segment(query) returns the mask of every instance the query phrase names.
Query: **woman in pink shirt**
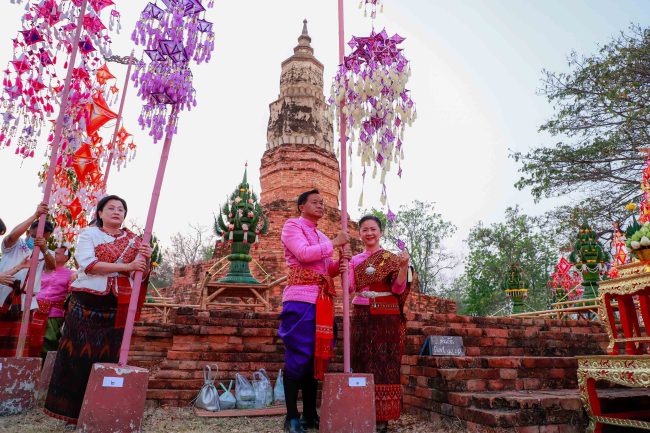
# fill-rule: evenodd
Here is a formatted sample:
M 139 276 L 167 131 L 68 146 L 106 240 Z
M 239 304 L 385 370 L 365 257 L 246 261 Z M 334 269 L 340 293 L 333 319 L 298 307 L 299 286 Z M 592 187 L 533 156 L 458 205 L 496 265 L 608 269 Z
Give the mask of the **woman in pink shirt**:
M 350 291 L 356 295 L 353 300 L 352 333 L 352 351 L 351 368 L 356 373 L 370 373 L 374 374 L 375 390 L 375 406 L 378 433 L 387 432 L 388 420 L 399 419 L 401 410 L 401 400 L 400 367 L 405 335 L 405 322 L 402 309 L 408 292 L 407 283 L 409 256 L 405 251 L 397 255 L 383 249 L 380 244 L 382 233 L 382 223 L 376 216 L 368 215 L 360 219 L 359 226 L 360 236 L 365 248 L 363 252 L 352 257 L 349 268 Z
M 45 356 L 48 351 L 55 351 L 57 350 L 64 318 L 64 302 L 70 290 L 70 284 L 76 276 L 75 272 L 65 266 L 69 258 L 69 250 L 63 247 L 55 249 L 55 270 L 43 273 L 41 279 L 41 289 L 36 298 L 39 305 L 39 312 L 47 317 L 47 323 L 43 342 L 42 355 Z

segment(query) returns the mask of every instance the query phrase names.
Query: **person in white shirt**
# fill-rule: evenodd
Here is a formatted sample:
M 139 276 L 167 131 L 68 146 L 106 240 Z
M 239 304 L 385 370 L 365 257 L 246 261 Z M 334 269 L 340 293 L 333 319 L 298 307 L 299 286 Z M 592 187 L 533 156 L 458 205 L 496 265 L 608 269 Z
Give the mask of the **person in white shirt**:
M 39 217 L 48 212 L 48 206 L 42 203 L 37 206 L 36 211 L 25 220 L 14 228 L 3 240 L 0 247 L 2 254 L 0 261 L 0 276 L 0 305 L 2 305 L 13 289 L 9 283 L 8 276 L 12 276 L 14 281 L 20 281 L 20 287 L 24 289 L 28 272 L 28 267 L 24 266 L 31 256 L 34 248 L 39 248 L 39 261 L 36 272 L 33 294 L 39 293 L 40 285 L 40 277 L 44 267 L 48 270 L 54 270 L 56 266 L 54 256 L 47 248 L 47 240 L 53 231 L 52 222 L 46 221 L 43 237 L 36 237 Z M 38 304 L 34 296 L 31 305 L 30 310 L 38 308 Z M 21 301 L 24 305 L 24 294 Z

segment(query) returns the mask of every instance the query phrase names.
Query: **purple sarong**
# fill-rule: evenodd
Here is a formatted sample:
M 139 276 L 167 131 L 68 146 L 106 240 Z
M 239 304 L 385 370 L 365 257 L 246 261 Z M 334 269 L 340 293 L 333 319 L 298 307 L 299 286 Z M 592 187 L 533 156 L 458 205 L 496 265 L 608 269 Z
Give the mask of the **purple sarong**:
M 282 339 L 285 347 L 285 375 L 289 378 L 293 380 L 299 381 L 308 376 L 313 376 L 315 341 L 315 321 L 316 309 L 314 304 L 302 302 L 288 301 L 283 303 L 283 308 L 280 318 L 280 322 L 279 335 Z

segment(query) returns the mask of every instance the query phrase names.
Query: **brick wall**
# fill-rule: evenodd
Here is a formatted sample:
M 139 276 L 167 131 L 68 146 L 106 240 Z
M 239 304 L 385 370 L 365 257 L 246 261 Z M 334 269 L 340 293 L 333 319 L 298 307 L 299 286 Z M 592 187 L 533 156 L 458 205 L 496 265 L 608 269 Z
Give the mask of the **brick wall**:
M 293 202 L 292 208 L 295 212 L 295 201 L 302 192 L 315 188 L 319 189 L 326 205 L 333 208 L 339 208 L 339 167 L 338 162 L 333 153 L 314 145 L 294 144 L 285 144 L 268 150 L 262 156 L 260 170 L 260 182 L 261 188 L 260 201 L 264 204 L 269 204 L 279 200 Z
M 450 314 L 426 314 L 408 312 L 407 339 L 402 365 L 405 410 L 421 412 L 448 401 L 448 393 L 466 390 L 544 388 L 575 385 L 575 355 L 602 353 L 608 340 L 599 325 L 594 322 L 504 318 L 480 318 Z M 172 324 L 138 323 L 134 335 L 129 362 L 135 365 L 142 365 L 151 369 L 148 398 L 169 405 L 182 405 L 195 396 L 202 383 L 202 367 L 206 364 L 218 364 L 217 381 L 232 380 L 236 372 L 248 375 L 264 366 L 274 379 L 283 362 L 284 347 L 277 334 L 279 315 L 276 311 L 269 313 L 217 310 L 208 312 L 187 308 L 178 308 Z M 436 358 L 440 364 L 431 364 L 433 358 L 417 356 L 426 335 L 463 335 L 468 357 L 458 357 L 459 361 Z M 331 371 L 341 371 L 342 350 L 340 339 Z M 489 357 L 504 358 L 500 365 L 489 364 Z M 467 377 L 460 375 L 458 368 L 474 369 Z M 542 356 L 541 360 L 526 360 L 525 356 Z M 339 336 L 342 335 L 342 320 L 338 316 Z M 433 387 L 437 389 L 436 401 L 430 395 Z

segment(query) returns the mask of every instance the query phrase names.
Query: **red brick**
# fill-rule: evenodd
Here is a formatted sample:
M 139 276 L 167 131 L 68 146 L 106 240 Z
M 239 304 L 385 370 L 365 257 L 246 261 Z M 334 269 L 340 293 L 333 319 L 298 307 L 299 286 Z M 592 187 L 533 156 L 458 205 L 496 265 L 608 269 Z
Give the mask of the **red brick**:
M 488 359 L 488 366 L 496 368 L 518 368 L 521 364 L 521 359 L 516 357 L 500 357 L 498 358 L 492 358 Z
M 515 379 L 519 376 L 516 369 L 505 369 L 505 368 L 499 370 L 499 377 L 502 379 Z
M 467 390 L 470 391 L 485 391 L 487 386 L 487 384 L 485 380 L 477 379 L 467 380 Z
M 489 337 L 493 337 L 506 338 L 509 336 L 508 329 L 503 329 L 489 328 L 484 330 L 484 332 L 485 336 Z

